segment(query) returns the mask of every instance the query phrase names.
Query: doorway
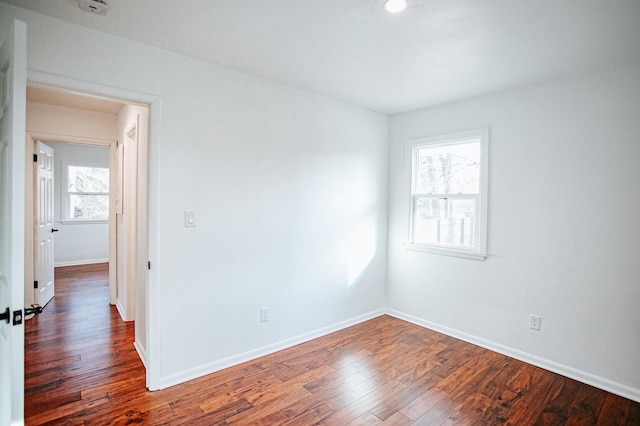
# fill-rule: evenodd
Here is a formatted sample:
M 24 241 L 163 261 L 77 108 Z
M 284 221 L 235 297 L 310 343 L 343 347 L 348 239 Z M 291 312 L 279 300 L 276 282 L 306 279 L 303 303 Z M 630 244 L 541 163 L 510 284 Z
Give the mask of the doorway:
M 145 368 L 132 344 L 135 325 L 131 322 L 123 322 L 115 306 L 108 303 L 108 264 L 101 264 L 56 267 L 57 294 L 41 314 L 25 323 L 25 424 L 76 424 L 89 417 L 92 410 L 122 407 L 113 405 L 113 395 L 145 394 Z M 114 418 L 105 416 L 102 420 L 92 416 L 97 423 L 110 423 Z
M 31 84 L 27 92 L 27 159 L 33 158 L 33 146 L 38 140 L 51 144 L 82 146 L 107 149 L 109 176 L 109 213 L 106 223 L 108 230 L 108 253 L 105 259 L 99 256 L 88 259 L 75 259 L 58 262 L 60 266 L 66 266 L 108 262 L 108 302 L 116 307 L 122 321 L 135 322 L 135 340 L 134 345 L 143 364 L 148 365 L 147 355 L 146 316 L 146 273 L 147 253 L 146 210 L 148 121 L 149 110 L 148 106 L 107 99 L 76 92 L 72 93 L 53 87 Z M 35 226 L 28 226 L 34 223 L 34 206 L 28 204 L 37 188 L 33 175 L 27 172 L 27 218 L 25 249 L 25 306 L 34 302 L 33 282 L 35 277 Z M 58 207 L 59 222 L 74 222 L 68 213 L 74 214 L 70 206 L 63 203 L 63 207 Z M 56 160 L 56 166 L 69 174 L 69 165 Z M 59 188 L 59 198 L 71 197 Z M 88 224 L 75 222 L 75 231 Z
M 105 263 L 109 263 L 110 173 L 110 145 L 68 143 L 36 140 L 34 148 L 35 153 L 33 165 L 34 187 L 34 302 L 43 307 L 51 300 L 55 293 L 54 268 Z

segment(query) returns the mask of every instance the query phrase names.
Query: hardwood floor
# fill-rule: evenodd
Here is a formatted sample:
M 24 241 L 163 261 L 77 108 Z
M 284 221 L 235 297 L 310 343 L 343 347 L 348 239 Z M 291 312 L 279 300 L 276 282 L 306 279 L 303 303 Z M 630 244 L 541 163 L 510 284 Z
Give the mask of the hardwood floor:
M 133 347 L 133 323 L 122 323 L 115 308 L 108 306 L 107 265 L 60 268 L 56 270 L 57 295 L 40 316 L 26 323 L 25 408 L 27 425 L 48 424 L 85 425 L 121 424 L 258 425 L 410 425 L 472 424 L 477 425 L 509 424 L 514 425 L 640 425 L 640 404 L 575 381 L 388 316 L 384 316 L 304 344 L 161 391 L 146 392 L 144 370 Z

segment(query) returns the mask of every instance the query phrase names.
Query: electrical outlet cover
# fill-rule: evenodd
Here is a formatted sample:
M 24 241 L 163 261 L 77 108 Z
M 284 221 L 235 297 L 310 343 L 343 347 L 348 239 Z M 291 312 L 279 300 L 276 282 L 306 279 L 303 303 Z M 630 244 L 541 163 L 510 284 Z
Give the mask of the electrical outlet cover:
M 534 330 L 539 331 L 541 327 L 541 317 L 538 315 L 536 315 L 530 314 L 529 328 Z

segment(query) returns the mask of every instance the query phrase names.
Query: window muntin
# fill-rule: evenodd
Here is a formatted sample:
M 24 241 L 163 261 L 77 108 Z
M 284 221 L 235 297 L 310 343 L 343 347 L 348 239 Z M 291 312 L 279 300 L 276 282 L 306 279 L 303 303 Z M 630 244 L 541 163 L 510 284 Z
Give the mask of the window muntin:
M 411 165 L 411 209 L 408 244 L 411 248 L 439 252 L 443 250 L 448 254 L 464 253 L 484 259 L 486 250 L 486 206 L 488 129 L 450 135 L 410 141 Z
M 63 196 L 62 215 L 63 220 L 80 222 L 85 221 L 107 221 L 109 216 L 109 168 L 102 166 L 69 163 L 62 166 L 65 173 L 65 180 L 63 188 L 66 192 Z

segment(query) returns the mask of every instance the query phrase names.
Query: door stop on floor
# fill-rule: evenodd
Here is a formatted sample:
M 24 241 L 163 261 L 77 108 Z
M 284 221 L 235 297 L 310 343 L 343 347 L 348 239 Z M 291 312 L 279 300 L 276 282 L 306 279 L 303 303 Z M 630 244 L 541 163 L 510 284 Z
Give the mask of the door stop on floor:
M 30 308 L 26 308 L 24 309 L 24 313 L 25 319 L 30 319 L 32 318 L 36 315 L 42 313 L 43 309 L 43 307 L 38 304 L 32 304 Z

